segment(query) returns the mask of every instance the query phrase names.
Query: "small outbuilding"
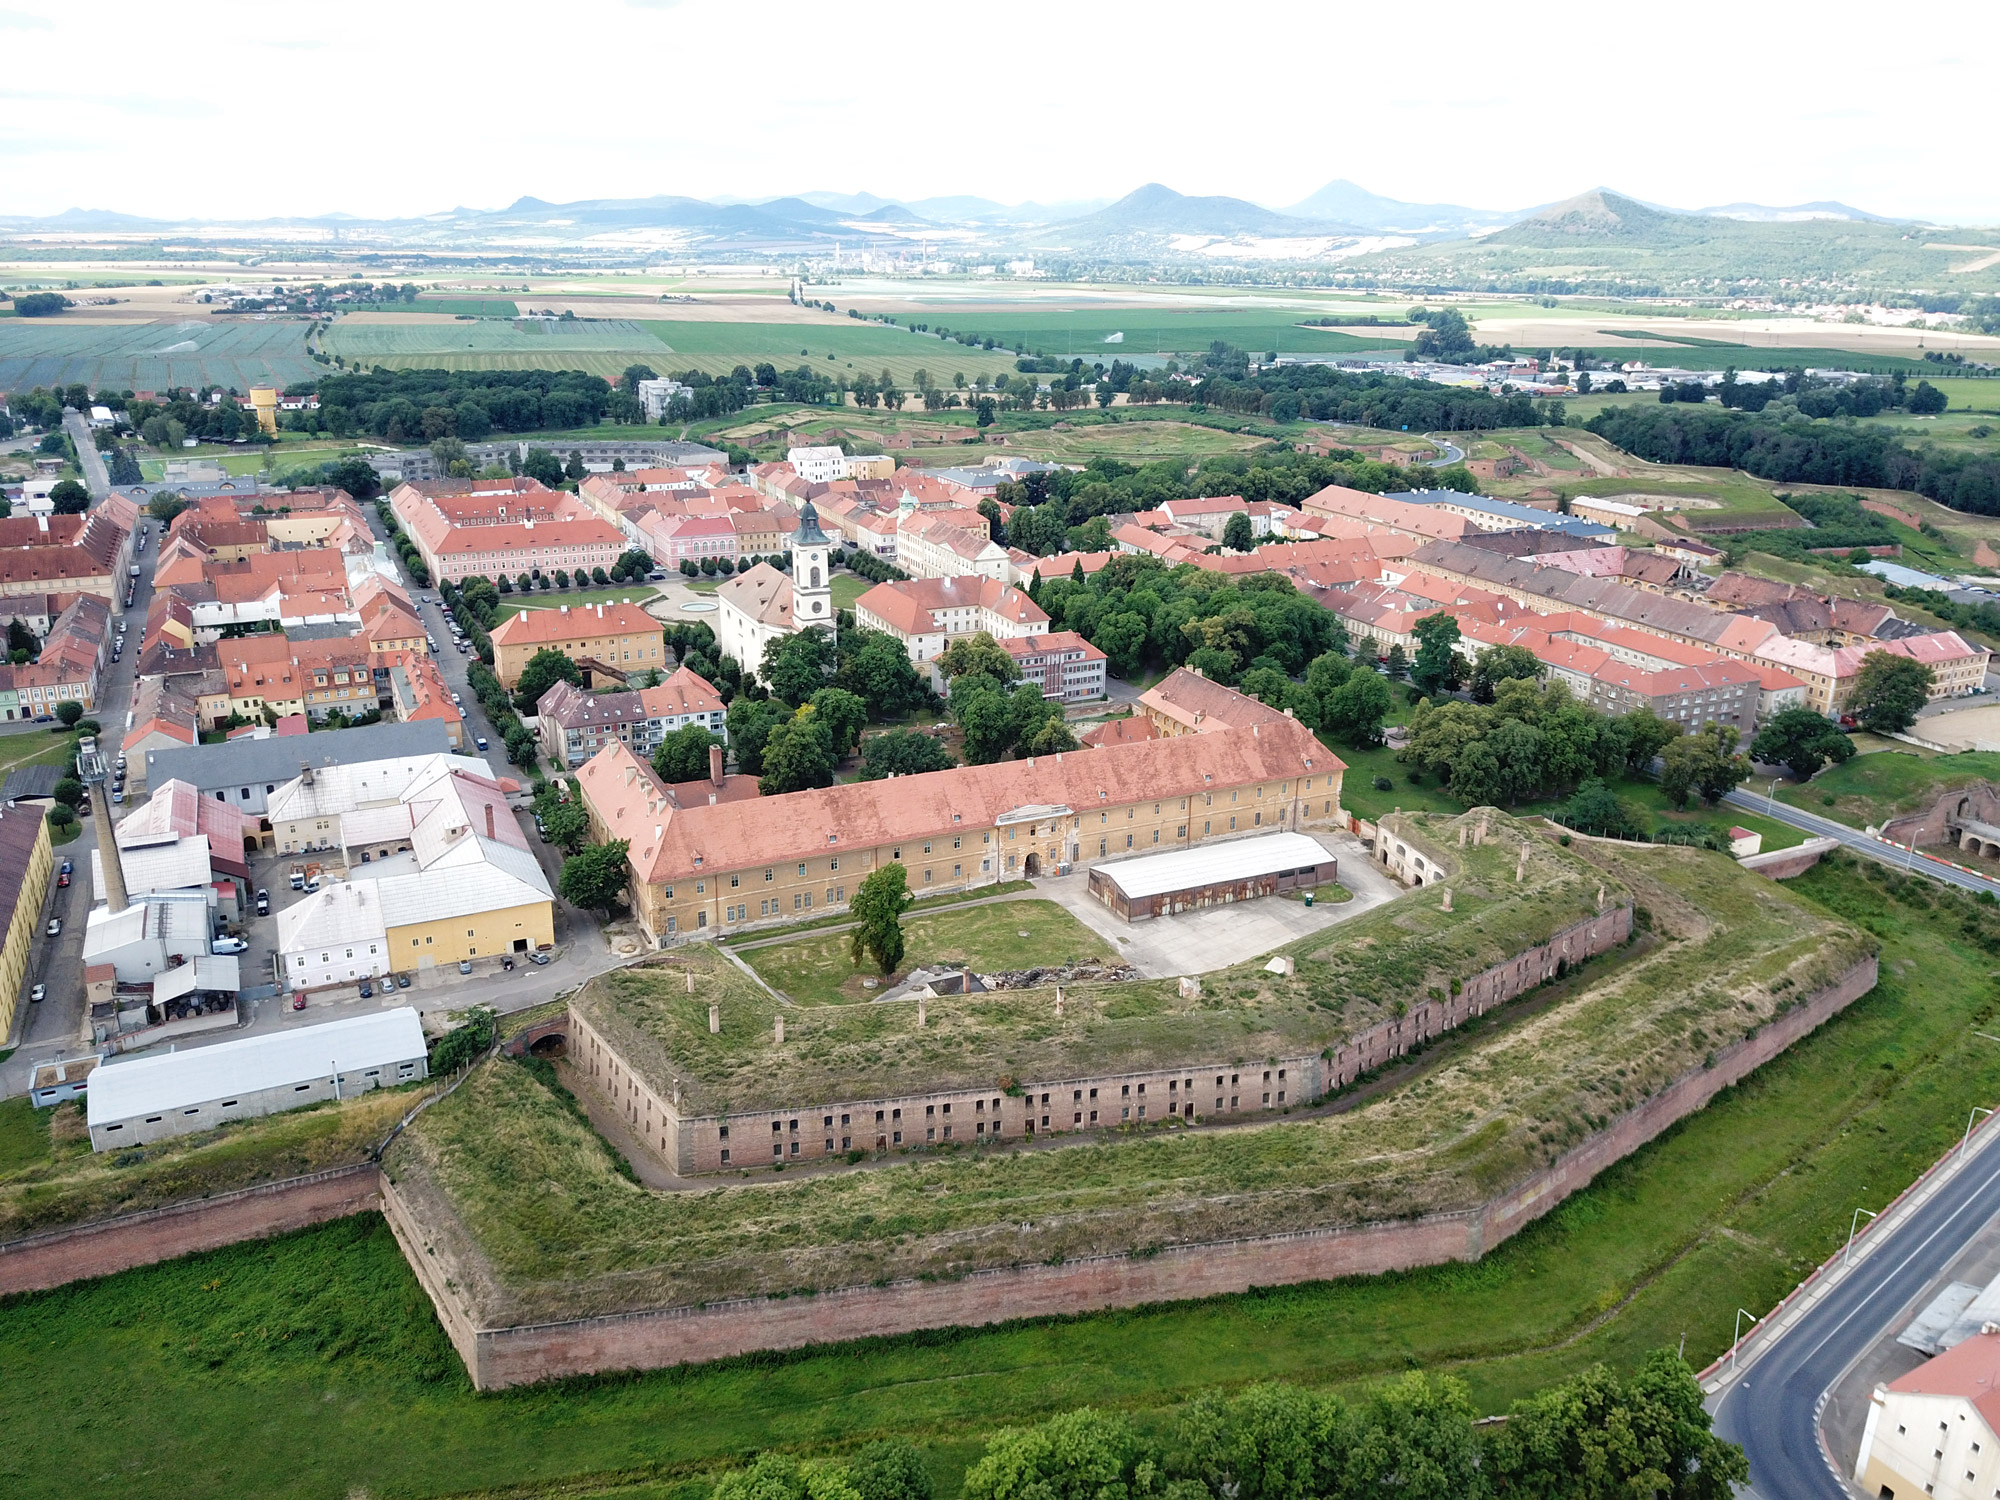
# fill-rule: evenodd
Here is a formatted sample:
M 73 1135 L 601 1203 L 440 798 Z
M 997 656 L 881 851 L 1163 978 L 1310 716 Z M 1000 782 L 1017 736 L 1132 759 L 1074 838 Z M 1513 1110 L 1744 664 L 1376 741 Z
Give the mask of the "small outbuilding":
M 1202 847 L 1096 865 L 1090 870 L 1088 890 L 1123 920 L 1134 921 L 1295 890 L 1306 890 L 1337 879 L 1337 860 L 1314 839 L 1300 833 L 1281 832 Z
M 427 1077 L 427 1045 L 416 1010 L 401 1008 L 273 1034 L 102 1065 L 89 1076 L 87 1119 L 93 1148 L 98 1151 L 148 1143 L 211 1128 L 231 1120 L 255 1117 Z

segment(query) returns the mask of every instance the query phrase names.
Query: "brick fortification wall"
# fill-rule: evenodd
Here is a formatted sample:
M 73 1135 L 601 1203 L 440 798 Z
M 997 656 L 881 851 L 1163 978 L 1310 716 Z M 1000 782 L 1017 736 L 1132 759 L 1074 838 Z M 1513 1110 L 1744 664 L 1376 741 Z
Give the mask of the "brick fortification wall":
M 251 1239 L 276 1235 L 378 1207 L 378 1168 L 371 1162 L 102 1221 L 62 1229 L 0 1245 L 0 1294 L 38 1290 Z
M 699 1362 L 750 1351 L 901 1333 L 928 1327 L 962 1326 L 1240 1292 L 1256 1285 L 1287 1284 L 1477 1258 L 1584 1186 L 1595 1176 L 1734 1084 L 1874 987 L 1878 966 L 1871 956 L 1834 983 L 1764 1026 L 1758 1033 L 1719 1050 L 1712 1065 L 1686 1075 L 1556 1161 L 1474 1211 L 1228 1243 L 1174 1247 L 1145 1257 L 1117 1256 L 976 1273 L 952 1282 L 907 1282 L 782 1299 L 757 1299 L 699 1308 L 650 1311 L 547 1325 L 476 1330 L 420 1250 L 421 1237 L 395 1185 L 382 1185 L 386 1209 L 478 1388 L 491 1389 L 568 1375 Z
M 1490 1009 L 1499 1006 L 1557 975 L 1558 970 L 1610 950 L 1630 937 L 1633 915 L 1630 906 L 1619 906 L 1560 930 L 1549 941 L 1464 980 L 1459 993 L 1445 1000 L 1427 1000 L 1411 1008 L 1406 1015 L 1383 1022 L 1334 1049 L 1325 1070 L 1322 1088 L 1329 1091 Z

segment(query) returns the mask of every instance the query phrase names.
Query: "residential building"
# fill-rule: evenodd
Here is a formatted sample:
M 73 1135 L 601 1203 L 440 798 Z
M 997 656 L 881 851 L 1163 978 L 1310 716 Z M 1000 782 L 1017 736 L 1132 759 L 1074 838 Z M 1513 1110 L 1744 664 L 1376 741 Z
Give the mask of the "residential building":
M 457 481 L 399 485 L 390 498 L 391 508 L 409 533 L 433 579 L 459 581 L 472 577 L 513 578 L 523 573 L 609 569 L 629 546 L 627 535 L 577 497 L 527 481 Z
M 1107 659 L 1104 653 L 1074 631 L 1061 631 L 1040 635 L 1011 636 L 999 641 L 1021 671 L 1025 680 L 1041 687 L 1044 697 L 1067 702 L 1092 701 L 1106 696 Z
M 656 425 L 660 423 L 668 407 L 676 397 L 690 394 L 690 388 L 670 378 L 659 377 L 637 381 L 635 393 L 645 409 L 647 424 Z
M 83 516 L 38 515 L 0 518 L 0 600 L 51 594 L 92 593 L 108 601 L 123 598 L 137 509 L 130 502 L 114 494 Z
M 1199 670 L 1180 667 L 1139 697 L 1138 710 L 1154 724 L 1162 738 L 1214 733 L 1269 724 L 1293 723 L 1285 713 L 1204 676 Z
M 860 596 L 855 605 L 856 626 L 889 634 L 903 642 L 913 662 L 935 661 L 951 640 L 984 633 L 999 641 L 1048 631 L 1048 615 L 1023 590 L 986 576 L 939 577 L 879 583 Z
M 656 512 L 640 520 L 641 543 L 656 561 L 675 567 L 683 560 L 699 563 L 706 558 L 735 558 L 738 554 L 738 529 L 731 514 L 678 514 Z
M 715 592 L 718 606 L 715 629 L 721 654 L 734 658 L 746 671 L 757 671 L 769 642 L 803 629 L 837 630 L 831 591 L 831 542 L 821 529 L 815 508 L 809 500 L 799 512 L 797 529 L 790 540 L 791 568 L 788 574 L 762 562 L 725 583 Z
M 1422 541 L 1459 539 L 1469 531 L 1481 529 L 1461 515 L 1452 514 L 1433 506 L 1378 495 L 1332 484 L 1302 501 L 1304 511 L 1387 528 Z
M 100 1065 L 92 1074 L 86 1096 L 88 1130 L 94 1150 L 124 1149 L 213 1128 L 220 1124 L 344 1098 L 369 1089 L 427 1077 L 427 1042 L 416 1010 L 404 1007 L 314 1026 Z
M 465 741 L 463 715 L 459 706 L 452 701 L 450 689 L 435 661 L 426 654 L 412 654 L 388 669 L 391 700 L 397 719 L 402 722 L 435 721 L 444 726 L 449 745 L 454 750 L 463 749 Z
M 1991 1324 L 1899 1378 L 1873 1388 L 1853 1478 L 1865 1493 L 1891 1499 L 1923 1496 L 1935 1500 L 1986 1500 L 2000 1490 L 2000 1332 Z
M 1239 495 L 1165 501 L 1159 507 L 1159 512 L 1172 525 L 1191 529 L 1211 539 L 1219 539 L 1230 517 L 1237 514 L 1249 515 L 1249 507 Z M 1270 533 L 1269 515 L 1258 517 L 1264 522 L 1261 534 L 1252 521 L 1253 535 Z
M 0 937 L 0 1037 L 13 1036 L 17 1004 L 25 998 L 27 971 L 42 929 L 42 910 L 53 862 L 46 806 L 29 801 L 0 807 L 0 919 L 4 919 L 4 937 Z
M 811 483 L 822 483 L 850 477 L 845 452 L 838 446 L 808 446 L 788 449 L 786 461 L 797 476 Z
M 1517 645 L 1532 652 L 1553 680 L 1565 683 L 1577 699 L 1600 712 L 1617 715 L 1643 707 L 1691 732 L 1719 722 L 1744 735 L 1755 728 L 1762 689 L 1759 674 L 1751 664 L 1637 632 L 1600 627 L 1613 637 L 1608 643 L 1521 625 L 1490 626 L 1462 620 L 1459 650 L 1469 658 L 1490 645 Z
M 657 944 L 756 924 L 796 920 L 844 905 L 870 872 L 891 861 L 905 864 L 912 890 L 928 894 L 1043 874 L 1112 856 L 1194 845 L 1260 831 L 1340 824 L 1341 761 L 1293 719 L 1214 732 L 740 801 L 692 802 L 662 785 L 624 745 L 609 745 L 577 775 L 596 840 L 626 839 L 635 915 Z
M 540 650 L 555 649 L 580 664 L 590 659 L 628 674 L 665 666 L 665 648 L 661 624 L 638 605 L 629 602 L 517 610 L 491 630 L 495 675 L 511 691 L 531 658 Z
M 1084 747 L 1093 749 L 1163 738 L 1156 722 L 1147 715 L 1134 713 L 1125 717 L 1107 720 L 1092 727 L 1078 737 Z
M 100 673 L 110 654 L 112 638 L 110 605 L 100 596 L 80 593 L 51 626 L 36 661 L 9 668 L 14 702 L 11 711 L 0 708 L 8 717 L 33 719 L 54 714 L 63 701 L 76 701 L 88 711 L 96 708 Z
M 573 769 L 582 765 L 609 743 L 623 743 L 648 762 L 666 736 L 687 727 L 701 727 L 726 742 L 726 709 L 716 688 L 691 670 L 680 666 L 659 686 L 642 690 L 598 694 L 562 681 L 552 686 L 536 705 L 540 741 L 546 756 Z
M 954 577 L 976 575 L 1005 581 L 1010 575 L 1010 559 L 1006 548 L 992 539 L 985 520 L 973 514 L 977 526 L 959 524 L 943 516 L 914 511 L 904 516 L 897 529 L 896 564 L 914 577 Z

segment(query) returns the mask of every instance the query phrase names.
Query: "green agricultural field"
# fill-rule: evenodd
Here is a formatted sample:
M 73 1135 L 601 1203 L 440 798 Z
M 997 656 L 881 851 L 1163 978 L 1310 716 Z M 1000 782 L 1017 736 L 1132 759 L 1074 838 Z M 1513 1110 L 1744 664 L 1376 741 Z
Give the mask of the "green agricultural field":
M 1196 1390 L 1278 1377 L 1341 1388 L 1423 1365 L 1460 1374 L 1485 1412 L 1601 1359 L 1628 1370 L 1644 1350 L 1686 1338 L 1688 1359 L 1699 1366 L 1728 1346 L 1735 1307 L 1765 1310 L 1845 1238 L 1853 1206 L 1880 1207 L 1958 1136 L 1969 1108 L 2000 1091 L 2000 1052 L 1967 1029 L 1991 1023 L 1992 916 L 1962 897 L 1841 857 L 1788 884 L 1872 929 L 1884 945 L 1878 990 L 1480 1262 L 1109 1313 L 817 1348 L 674 1371 L 480 1395 L 472 1391 L 384 1223 L 370 1215 L 0 1304 L 0 1418 L 37 1437 L 0 1452 L 0 1484 L 23 1500 L 67 1498 L 84 1472 L 105 1500 L 226 1500 L 250 1492 L 280 1500 L 362 1493 L 418 1497 L 528 1491 L 637 1500 L 701 1500 L 704 1473 L 766 1446 L 834 1452 L 888 1433 L 916 1440 L 952 1500 L 958 1472 L 992 1431 L 1087 1402 L 1118 1407 L 1159 1431 Z
M 939 307 L 918 319 L 942 326 L 1062 358 L 1082 357 L 1086 364 L 1136 356 L 1186 356 L 1203 354 L 1217 341 L 1255 353 L 1345 353 L 1406 348 L 1407 339 L 1374 335 L 1367 328 L 1329 329 L 1304 326 L 1309 318 L 1342 312 L 1330 306 L 1325 312 L 1259 307 L 1213 308 L 1186 310 L 1151 307 L 1090 307 L 1071 310 L 1042 308 L 998 311 L 982 308 Z
M 127 324 L 51 319 L 10 320 L 0 328 L 0 391 L 83 382 L 95 389 L 152 390 L 220 383 L 243 391 L 254 385 L 296 383 L 315 377 L 321 369 L 306 356 L 304 320 L 276 319 L 265 322 L 211 319 Z
M 1948 755 L 1917 755 L 1900 749 L 1856 756 L 1843 765 L 1825 769 L 1808 784 L 1780 787 L 1777 799 L 1854 827 L 1879 826 L 1893 817 L 1917 811 L 1943 792 L 1983 781 L 2000 781 L 2000 754 L 1974 751 Z
M 652 362 L 660 347 L 641 324 L 627 319 L 526 322 L 479 319 L 429 324 L 375 324 L 338 320 L 321 335 L 323 352 L 365 367 L 465 369 L 582 369 L 614 380 L 633 362 Z
M 841 318 L 819 323 L 765 323 L 675 319 L 651 318 L 643 326 L 657 339 L 651 363 L 662 372 L 695 368 L 711 374 L 724 374 L 736 366 L 768 362 L 784 370 L 806 365 L 826 377 L 850 380 L 863 373 L 878 376 L 885 367 L 905 390 L 914 389 L 914 371 L 926 368 L 935 382 L 949 389 L 955 373 L 971 378 L 1013 371 L 1016 364 L 1011 354 L 970 348 L 898 326 Z
M 1112 958 L 1105 941 L 1052 901 L 1004 901 L 904 919 L 907 956 L 899 974 L 920 967 L 960 964 L 985 972 Z M 870 964 L 857 969 L 850 956 L 848 933 L 836 932 L 758 948 L 739 947 L 748 963 L 768 983 L 801 1005 L 843 1004 L 869 1000 L 872 994 L 861 982 L 864 977 L 882 978 Z

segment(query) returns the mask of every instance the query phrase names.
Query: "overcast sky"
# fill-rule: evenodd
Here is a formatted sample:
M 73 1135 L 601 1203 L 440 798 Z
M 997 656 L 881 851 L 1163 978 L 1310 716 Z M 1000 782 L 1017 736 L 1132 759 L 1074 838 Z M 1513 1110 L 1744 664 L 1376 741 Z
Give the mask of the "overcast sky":
M 219 0 L 0 0 L 0 213 L 49 213 L 76 206 L 164 216 L 245 217 L 337 211 L 373 216 L 504 205 L 518 197 L 747 196 L 825 189 L 907 198 L 968 192 L 1009 202 L 1115 197 L 1146 181 L 1284 206 L 1343 176 L 1390 197 L 1501 209 L 1544 203 L 1600 184 L 1675 207 L 1838 199 L 1879 214 L 2000 224 L 1987 75 L 2000 35 L 1997 0 L 1941 0 L 1901 14 L 1844 1 L 1734 0 L 1580 7 L 1458 3 L 1085 4 L 795 3 L 791 0 L 564 0 L 548 3 L 351 0 L 336 6 Z

